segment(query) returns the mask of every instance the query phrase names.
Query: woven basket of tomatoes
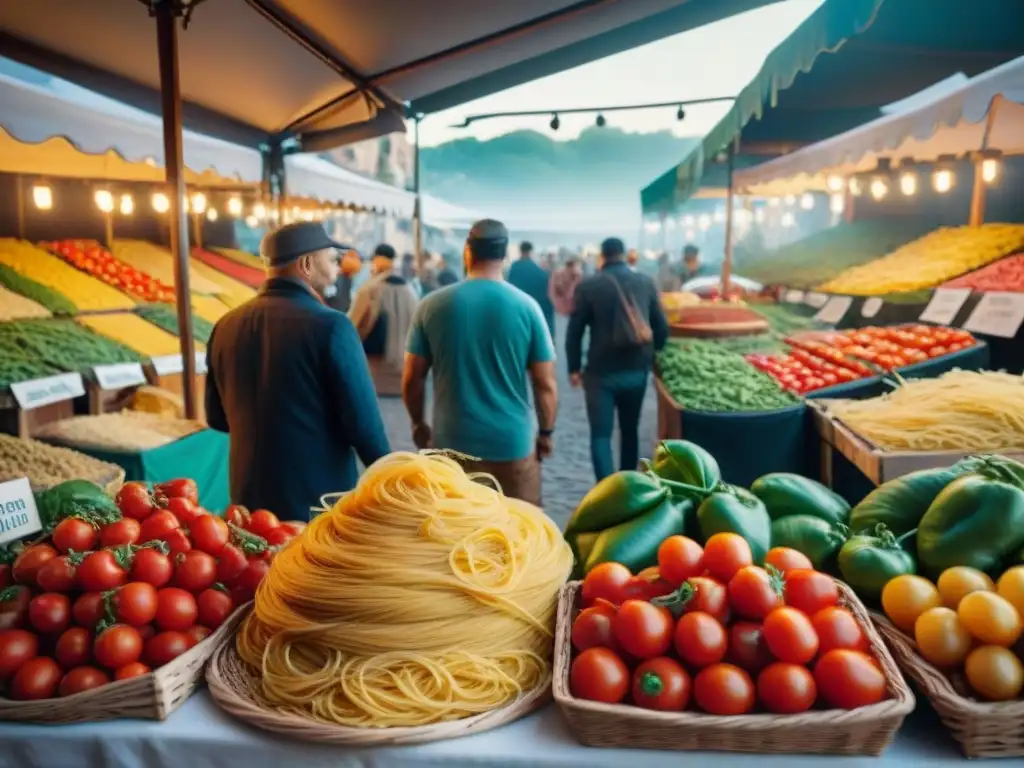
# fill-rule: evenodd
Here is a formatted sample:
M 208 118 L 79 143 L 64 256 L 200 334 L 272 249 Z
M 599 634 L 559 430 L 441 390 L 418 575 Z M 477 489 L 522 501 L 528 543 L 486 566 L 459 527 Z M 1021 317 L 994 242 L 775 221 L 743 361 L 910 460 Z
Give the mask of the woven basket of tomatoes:
M 48 534 L 21 550 L 12 564 L 0 566 L 0 719 L 57 724 L 122 718 L 165 719 L 186 700 L 202 679 L 203 667 L 219 643 L 233 633 L 278 548 L 244 526 L 268 533 L 282 546 L 300 529 L 298 524 L 282 524 L 268 511 L 249 512 L 237 507 L 228 510 L 237 525 L 201 509 L 194 480 L 174 480 L 151 488 L 135 481 L 124 484 L 113 499 L 88 484 L 61 488 L 52 508 L 42 499 Z
M 1024 757 L 1024 643 L 1020 642 L 1024 628 L 1024 566 L 1011 566 L 996 581 L 981 571 L 964 565 L 945 569 L 935 583 L 916 575 L 899 575 L 886 584 L 881 597 L 885 615 L 873 612 L 872 619 L 892 650 L 899 666 L 926 696 L 966 756 L 974 758 Z
M 764 569 L 753 564 L 749 544 L 733 533 L 712 535 L 704 547 L 685 537 L 673 536 L 661 543 L 658 570 L 633 577 L 621 563 L 605 563 L 591 570 L 583 581 L 567 583 L 559 596 L 552 691 L 576 738 L 586 746 L 769 753 L 881 754 L 916 703 L 893 659 L 857 597 L 846 585 L 812 569 L 804 555 L 782 547 L 769 552 Z

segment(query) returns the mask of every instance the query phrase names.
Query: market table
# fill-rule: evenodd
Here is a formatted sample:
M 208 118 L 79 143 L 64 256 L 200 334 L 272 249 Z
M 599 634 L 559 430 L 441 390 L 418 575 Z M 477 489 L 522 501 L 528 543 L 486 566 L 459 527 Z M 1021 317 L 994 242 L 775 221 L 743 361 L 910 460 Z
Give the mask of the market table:
M 55 727 L 0 723 L 0 768 L 197 768 L 239 766 L 246 768 L 369 766 L 384 768 L 396 766 L 459 768 L 463 766 L 502 766 L 530 768 L 655 768 L 661 766 L 753 766 L 775 768 L 920 765 L 939 766 L 961 764 L 964 760 L 930 708 L 919 700 L 917 712 L 907 719 L 896 740 L 880 758 L 776 755 L 595 749 L 582 747 L 573 739 L 558 709 L 552 705 L 535 714 L 498 730 L 458 739 L 411 747 L 368 749 L 351 749 L 314 745 L 277 737 L 246 727 L 215 707 L 207 692 L 201 691 L 165 722 L 122 721 Z

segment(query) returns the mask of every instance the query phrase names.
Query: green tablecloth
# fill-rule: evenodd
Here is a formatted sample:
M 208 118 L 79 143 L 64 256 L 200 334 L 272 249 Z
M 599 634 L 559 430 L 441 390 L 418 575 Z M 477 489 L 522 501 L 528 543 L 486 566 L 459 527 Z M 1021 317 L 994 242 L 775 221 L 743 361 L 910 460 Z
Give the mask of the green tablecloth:
M 125 469 L 126 480 L 156 483 L 182 477 L 194 479 L 198 485 L 201 506 L 211 511 L 221 513 L 230 502 L 229 489 L 229 435 L 206 429 L 159 448 L 135 452 L 128 452 L 70 446 L 75 450 L 100 460 L 116 464 Z

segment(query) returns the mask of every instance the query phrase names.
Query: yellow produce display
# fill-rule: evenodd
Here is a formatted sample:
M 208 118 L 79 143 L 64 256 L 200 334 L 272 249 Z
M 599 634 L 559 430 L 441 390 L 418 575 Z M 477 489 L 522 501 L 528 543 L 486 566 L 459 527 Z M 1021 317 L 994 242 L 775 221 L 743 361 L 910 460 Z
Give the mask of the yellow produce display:
M 171 254 L 167 249 L 140 240 L 118 240 L 114 242 L 112 251 L 115 257 L 127 263 L 138 270 L 171 285 L 174 285 L 174 266 Z M 199 274 L 192 263 L 190 274 L 190 287 L 192 292 L 207 295 L 216 295 L 222 292 L 222 288 L 216 283 Z
M 817 289 L 825 292 L 864 296 L 913 291 L 935 287 L 954 278 L 987 265 L 1001 258 L 1024 248 L 1024 225 L 992 223 L 976 227 L 941 228 L 894 251 L 883 258 L 845 270 L 834 278 L 820 285 Z
M 51 312 L 38 303 L 0 286 L 0 321 L 51 317 Z
M 255 296 L 257 292 L 252 288 L 212 268 L 193 258 L 190 262 L 192 274 L 197 275 L 219 286 L 218 298 L 232 308 L 239 306 Z
M 173 354 L 180 352 L 180 343 L 177 337 L 134 314 L 127 313 L 86 316 L 76 318 L 76 322 L 101 335 L 119 342 L 141 354 L 149 357 Z
M 240 264 L 254 269 L 261 270 L 265 269 L 265 265 L 260 257 L 240 250 L 225 248 L 213 248 L 214 251 Z
M 473 479 L 452 459 L 439 454 L 394 453 L 377 461 L 362 475 L 355 489 L 317 517 L 293 542 L 280 551 L 256 594 L 255 607 L 239 630 L 236 647 L 241 658 L 260 672 L 260 705 L 322 722 L 369 728 L 416 726 L 461 719 L 503 707 L 550 681 L 552 643 L 557 593 L 572 567 L 572 554 L 557 527 L 541 510 Z
M 132 309 L 136 304 L 129 296 L 97 279 L 69 265 L 57 257 L 24 241 L 8 238 L 0 238 L 0 264 L 4 264 L 20 274 L 61 294 L 71 301 L 79 311 L 101 310 Z
M 184 402 L 181 396 L 162 388 L 150 386 L 140 386 L 133 394 L 130 406 L 132 410 L 142 413 L 146 413 L 173 418 L 184 418 L 185 414 Z
M 75 449 L 93 449 L 123 451 L 142 451 L 162 447 L 203 429 L 201 424 L 193 420 L 170 418 L 149 413 L 124 411 L 119 413 L 77 416 L 48 423 L 39 429 L 36 434 L 37 438 L 56 443 Z
M 195 315 L 211 323 L 215 323 L 228 312 L 231 308 L 221 300 L 212 296 L 204 296 L 193 293 L 192 298 L 192 308 Z
M 958 609 L 961 601 L 969 594 L 979 591 L 995 591 L 995 584 L 987 574 L 974 568 L 966 566 L 956 566 L 947 569 L 941 573 L 936 585 L 939 594 L 943 605 L 954 610 Z

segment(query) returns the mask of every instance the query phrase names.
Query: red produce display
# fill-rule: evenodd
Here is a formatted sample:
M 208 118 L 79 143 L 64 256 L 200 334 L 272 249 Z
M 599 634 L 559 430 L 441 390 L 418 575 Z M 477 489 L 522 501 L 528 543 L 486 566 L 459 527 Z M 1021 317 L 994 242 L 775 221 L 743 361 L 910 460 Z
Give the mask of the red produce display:
M 173 287 L 147 275 L 113 256 L 110 252 L 95 241 L 89 240 L 64 240 L 42 243 L 41 245 L 74 267 L 142 301 L 170 303 L 175 302 L 175 291 Z
M 998 261 L 980 269 L 957 278 L 943 285 L 942 288 L 966 288 L 982 292 L 1024 292 L 1024 254 L 1017 254 Z

